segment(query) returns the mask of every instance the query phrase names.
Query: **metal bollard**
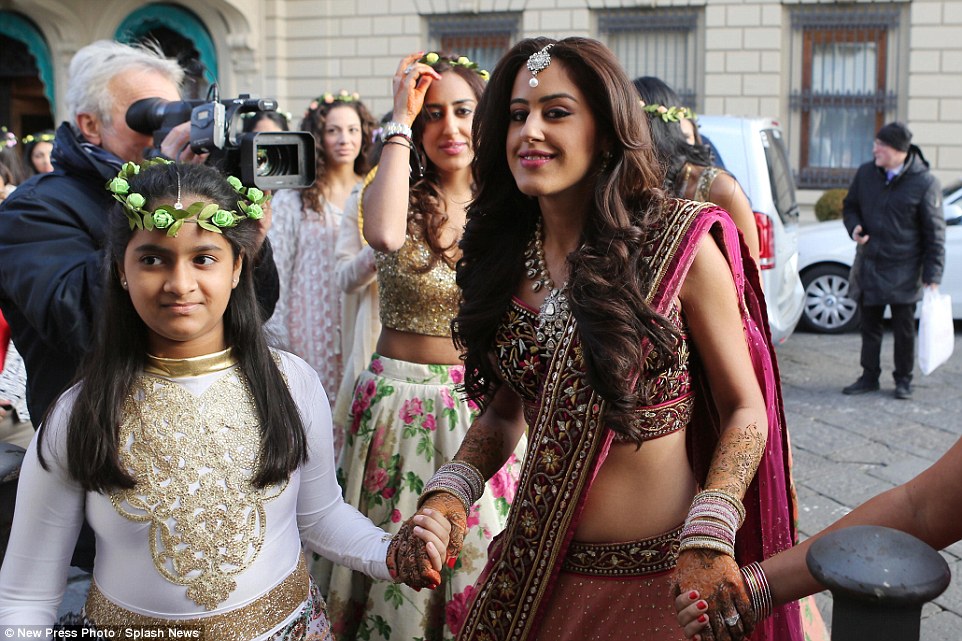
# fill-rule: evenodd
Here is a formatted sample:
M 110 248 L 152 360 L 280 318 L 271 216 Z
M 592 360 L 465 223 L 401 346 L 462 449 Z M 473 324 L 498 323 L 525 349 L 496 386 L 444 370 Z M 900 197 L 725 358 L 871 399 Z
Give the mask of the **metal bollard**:
M 949 584 L 951 577 L 948 565 L 938 552 L 912 535 L 890 528 L 875 526 L 853 526 L 830 533 L 813 543 L 806 556 L 807 565 L 814 577 L 831 591 L 833 596 L 832 641 L 855 641 L 869 639 L 876 641 L 919 641 L 922 606 L 942 593 Z

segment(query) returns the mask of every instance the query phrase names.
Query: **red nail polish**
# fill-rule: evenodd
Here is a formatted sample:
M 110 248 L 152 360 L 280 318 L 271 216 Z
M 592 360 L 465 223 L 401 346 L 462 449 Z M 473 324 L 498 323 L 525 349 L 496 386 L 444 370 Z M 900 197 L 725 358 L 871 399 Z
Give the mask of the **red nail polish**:
M 690 600 L 693 600 L 698 598 L 698 593 L 695 591 L 691 591 L 688 595 Z
M 455 566 L 457 561 L 457 557 L 450 557 L 447 562 L 447 566 L 452 570 Z
M 709 620 L 708 619 L 707 615 L 703 614 L 698 617 L 699 624 L 700 623 L 705 623 Z
M 706 610 L 708 606 L 707 602 L 703 601 L 699 601 L 696 607 L 701 610 Z

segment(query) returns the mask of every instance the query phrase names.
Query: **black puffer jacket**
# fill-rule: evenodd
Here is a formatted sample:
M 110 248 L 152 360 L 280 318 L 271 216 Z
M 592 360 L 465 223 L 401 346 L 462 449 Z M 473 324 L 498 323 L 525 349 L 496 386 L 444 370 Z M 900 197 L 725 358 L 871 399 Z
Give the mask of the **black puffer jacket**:
M 35 176 L 17 188 L 0 207 L 0 307 L 11 328 L 13 339 L 26 364 L 28 379 L 27 397 L 30 414 L 38 425 L 47 408 L 73 379 L 92 338 L 92 329 L 102 292 L 106 213 L 115 202 L 104 186 L 118 171 L 109 162 L 86 151 L 72 129 L 65 122 L 57 131 L 53 154 L 54 172 Z M 254 268 L 262 311 L 268 316 L 272 313 L 279 293 L 278 277 L 269 246 L 266 242 Z
M 860 166 L 844 201 L 842 218 L 850 236 L 858 224 L 870 238 L 860 249 L 856 260 L 857 286 L 863 305 L 912 304 L 921 299 L 923 283 L 941 283 L 944 262 L 945 225 L 942 208 L 941 188 L 938 180 L 928 171 L 928 164 L 915 145 L 910 148 L 903 170 L 887 185 L 884 170 L 869 162 Z

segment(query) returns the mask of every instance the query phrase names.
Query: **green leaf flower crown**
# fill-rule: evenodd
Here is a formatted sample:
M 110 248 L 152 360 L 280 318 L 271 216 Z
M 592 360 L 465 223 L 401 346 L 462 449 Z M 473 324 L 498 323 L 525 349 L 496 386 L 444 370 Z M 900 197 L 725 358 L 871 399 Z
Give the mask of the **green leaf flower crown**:
M 476 72 L 484 81 L 488 81 L 490 77 L 489 71 L 479 68 L 478 64 L 465 56 L 461 56 L 456 58 L 452 57 L 443 59 L 452 66 L 460 66 Z M 429 52 L 417 61 L 417 62 L 429 65 L 433 65 L 442 59 L 438 53 L 434 52 Z
M 228 176 L 226 180 L 242 198 L 237 201 L 238 210 L 225 210 L 215 203 L 196 202 L 184 208 L 180 200 L 180 187 L 178 178 L 178 199 L 173 205 L 161 205 L 152 211 L 144 209 L 146 198 L 141 194 L 130 191 L 129 179 L 151 166 L 159 164 L 173 164 L 168 159 L 156 158 L 140 164 L 130 162 L 124 163 L 118 175 L 107 183 L 106 188 L 122 206 L 131 229 L 165 230 L 168 237 L 175 237 L 185 222 L 195 222 L 202 228 L 213 233 L 223 233 L 221 229 L 234 227 L 244 220 L 259 220 L 264 216 L 263 206 L 270 198 L 256 187 L 247 188 L 235 176 Z
M 680 107 L 674 106 L 668 107 L 658 104 L 647 104 L 641 99 L 640 104 L 645 112 L 655 117 L 659 117 L 665 122 L 678 122 L 682 119 L 695 120 L 697 115 L 688 107 Z

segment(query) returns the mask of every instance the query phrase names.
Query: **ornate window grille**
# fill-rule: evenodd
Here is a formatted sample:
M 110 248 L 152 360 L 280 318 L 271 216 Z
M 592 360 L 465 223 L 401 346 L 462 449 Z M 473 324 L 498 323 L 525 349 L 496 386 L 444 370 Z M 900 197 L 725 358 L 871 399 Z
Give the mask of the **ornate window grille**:
M 871 158 L 871 148 L 875 133 L 882 124 L 896 118 L 899 99 L 899 83 L 905 64 L 901 55 L 900 28 L 903 21 L 903 6 L 892 3 L 876 3 L 833 7 L 823 5 L 800 7 L 792 12 L 791 19 L 793 44 L 792 89 L 789 99 L 793 128 L 797 126 L 799 157 L 798 185 L 803 188 L 848 187 L 857 167 Z
M 703 58 L 701 44 L 697 36 L 701 14 L 698 10 L 682 9 L 631 9 L 627 10 L 604 10 L 596 12 L 599 38 L 616 54 L 630 78 L 653 76 L 660 78 L 676 91 L 688 107 L 696 108 L 698 97 L 698 81 L 703 76 L 701 62 Z
M 512 45 L 516 41 L 521 19 L 520 13 L 499 13 L 495 14 L 456 14 L 427 16 L 429 39 L 433 47 L 452 54 L 463 55 L 478 63 L 483 68 L 492 71 L 500 58 Z

